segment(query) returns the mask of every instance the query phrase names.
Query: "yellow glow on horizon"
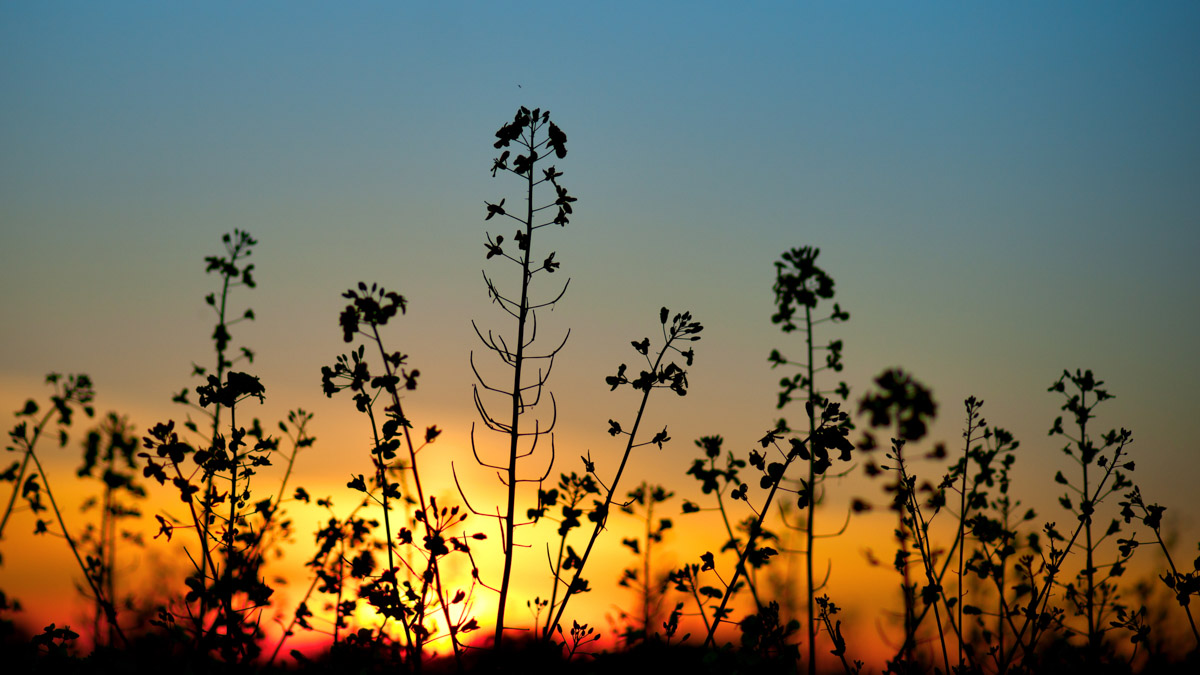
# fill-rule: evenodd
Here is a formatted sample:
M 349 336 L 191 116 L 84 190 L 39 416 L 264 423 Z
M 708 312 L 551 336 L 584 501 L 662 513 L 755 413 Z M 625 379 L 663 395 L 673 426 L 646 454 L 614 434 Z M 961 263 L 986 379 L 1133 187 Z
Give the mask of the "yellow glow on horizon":
M 818 594 L 827 594 L 843 611 L 837 616 L 851 649 L 846 657 L 878 664 L 894 655 L 901 637 L 899 575 L 891 568 L 896 514 L 880 510 L 853 517 L 843 536 L 818 540 L 815 561 L 817 582 L 829 578 Z M 272 652 L 314 575 L 305 564 L 315 551 L 312 536 L 331 516 L 315 504 L 316 499 L 331 498 L 337 518 L 343 518 L 362 501 L 362 494 L 345 487 L 351 475 L 371 473 L 370 459 L 363 441 L 362 420 L 343 429 L 332 425 L 321 433 L 315 448 L 300 455 L 285 498 L 286 515 L 293 523 L 294 540 L 283 545 L 283 557 L 270 556 L 263 572 L 268 581 L 281 577 L 270 606 L 262 611 L 265 653 Z M 31 534 L 33 521 L 28 511 L 17 509 L 5 535 L 0 585 L 26 607 L 16 620 L 34 634 L 50 623 L 69 624 L 83 636 L 79 646 L 88 645 L 91 607 L 74 587 L 82 581 L 65 542 L 60 537 Z M 188 517 L 173 487 L 142 480 L 150 492 L 137 525 L 148 543 L 144 550 L 122 544 L 119 593 L 131 592 L 141 601 L 155 602 L 182 591 L 182 577 L 192 569 L 182 550 L 195 551 L 195 535 L 184 525 L 175 530 L 171 543 L 158 536 L 153 514 Z M 639 564 L 620 539 L 642 536 L 640 521 L 615 509 L 584 573 L 593 590 L 573 598 L 563 620 L 565 631 L 574 619 L 593 627 L 602 637 L 591 650 L 620 648 L 618 610 L 636 605 L 635 592 L 617 585 L 623 568 Z M 455 472 L 473 507 L 485 512 L 503 502 L 504 490 L 493 472 L 476 466 L 461 430 L 450 431 L 419 455 L 425 490 L 443 506 L 463 505 L 454 481 Z M 506 621 L 516 635 L 533 627 L 534 616 L 526 602 L 550 596 L 553 586 L 548 559 L 557 549 L 556 523 L 548 518 L 537 525 L 518 528 L 514 575 Z M 678 514 L 683 497 L 711 507 L 698 490 L 676 483 L 676 497 L 657 514 L 675 521 L 654 553 L 656 575 L 697 560 L 703 551 L 718 551 L 726 538 L 717 513 Z M 41 453 L 68 526 L 76 536 L 85 522 L 77 507 L 100 487 L 98 482 L 75 479 L 80 441 L 91 422 L 80 419 L 71 430 L 72 442 L 63 450 L 49 437 Z M 477 619 L 481 628 L 463 639 L 466 644 L 487 644 L 491 639 L 498 594 L 472 581 L 465 557 L 455 554 L 446 559 L 443 570 L 448 595 L 461 588 L 470 594 L 465 603 L 453 606 L 456 620 L 462 610 Z M 786 551 L 800 548 L 800 533 L 778 527 L 780 555 L 757 580 L 768 593 L 803 619 L 803 555 Z M 498 587 L 503 561 L 499 551 L 499 526 L 493 518 L 471 514 L 461 532 L 486 534 L 484 541 L 468 540 L 483 583 Z M 315 631 L 297 630 L 282 646 L 283 657 L 294 648 L 313 655 L 322 652 L 332 641 L 332 596 L 316 593 L 307 601 Z M 677 602 L 685 603 L 679 636 L 690 633 L 692 641 L 702 639 L 705 631 L 691 598 L 671 591 L 663 604 L 660 622 Z M 6 382 L 0 388 L 0 402 L 15 410 L 29 396 L 44 398 L 48 387 Z M 382 619 L 360 599 L 346 631 L 362 627 L 377 629 Z M 272 466 L 252 479 L 256 497 L 277 489 L 283 466 Z M 429 617 L 441 635 L 429 645 L 430 654 L 449 654 L 450 647 L 442 614 Z M 839 500 L 818 511 L 819 522 L 836 530 L 845 506 Z M 1126 578 L 1150 574 L 1155 564 L 1149 557 L 1136 559 Z M 567 542 L 581 553 L 591 531 L 587 520 Z M 824 666 L 836 667 L 828 636 L 820 635 L 818 646 Z M 728 551 L 717 556 L 718 570 L 727 581 L 734 560 Z M 745 592 L 733 603 L 735 620 L 753 609 Z M 296 487 L 304 487 L 314 500 L 308 505 L 290 499 Z M 378 520 L 382 531 L 382 508 L 371 504 L 360 515 Z M 718 641 L 738 639 L 734 626 L 718 630 Z M 612 471 L 612 457 L 596 455 L 599 471 Z M 393 535 L 401 526 L 414 529 L 418 546 L 421 528 L 393 519 Z M 730 506 L 735 521 L 748 514 L 742 504 Z M 625 494 L 640 471 L 632 471 L 618 492 Z M 1170 631 L 1180 628 L 1184 618 L 1172 614 Z M 340 439 L 357 439 L 355 448 L 341 448 Z M 344 597 L 354 597 L 354 584 L 347 580 Z M 867 550 L 873 551 L 880 564 L 868 563 Z M 536 486 L 527 486 L 522 498 L 529 499 Z M 385 566 L 385 557 L 376 550 L 376 563 Z M 139 426 L 154 418 L 144 411 Z M 557 471 L 547 481 L 556 483 Z

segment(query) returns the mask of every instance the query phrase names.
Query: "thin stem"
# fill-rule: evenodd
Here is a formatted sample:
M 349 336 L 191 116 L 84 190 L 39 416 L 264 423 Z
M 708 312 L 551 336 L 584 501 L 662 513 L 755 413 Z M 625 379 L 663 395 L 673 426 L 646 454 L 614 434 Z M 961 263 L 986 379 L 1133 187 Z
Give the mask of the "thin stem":
M 1087 453 L 1088 439 L 1086 427 L 1089 415 L 1085 413 L 1079 416 L 1080 436 L 1079 446 L 1081 454 L 1080 460 L 1082 471 L 1082 495 L 1085 502 L 1080 506 L 1085 534 L 1085 572 L 1087 584 L 1087 598 L 1086 596 L 1088 631 L 1089 659 L 1096 658 L 1100 635 L 1096 626 L 1095 605 L 1094 554 L 1095 548 L 1093 540 L 1091 511 L 1094 506 L 1089 497 L 1089 473 L 1090 457 Z M 1085 412 L 1086 392 L 1081 389 L 1080 405 Z
M 390 510 L 388 499 L 389 489 L 386 473 L 386 466 L 381 453 L 373 451 L 372 456 L 376 470 L 376 481 L 382 493 L 381 505 L 383 512 L 385 531 L 385 539 L 389 570 L 396 570 L 396 565 L 391 541 Z M 381 444 L 372 405 L 366 405 L 366 411 L 372 428 L 374 447 L 379 448 Z M 399 600 L 398 583 L 393 576 L 392 581 L 392 600 L 398 608 L 400 604 Z M 409 649 L 411 654 L 413 648 L 410 640 Z M 380 632 L 384 629 L 381 625 Z M 403 622 L 407 626 L 407 622 Z
M 967 511 L 967 482 L 969 459 L 975 421 L 975 407 L 969 399 L 967 403 L 967 420 L 964 447 L 961 463 L 960 507 L 959 511 L 957 539 L 961 543 L 958 548 L 957 621 L 957 630 L 958 664 L 962 666 L 964 649 L 963 638 L 963 602 L 964 596 L 963 581 L 964 577 L 965 525 L 968 516 Z
M 647 506 L 645 534 L 646 535 L 645 552 L 643 560 L 643 639 L 649 639 L 651 618 L 650 612 L 651 598 L 651 567 L 652 529 L 653 509 L 654 501 L 651 495 L 651 491 L 647 483 L 643 482 L 645 497 Z
M 1153 529 L 1158 543 L 1166 559 L 1174 577 L 1178 579 L 1180 576 L 1168 548 L 1161 535 L 1160 528 L 1154 527 Z M 1200 632 L 1192 614 L 1189 601 L 1188 603 L 1185 598 L 1179 603 L 1185 611 L 1198 648 L 1200 648 Z
M 401 423 L 406 445 L 410 456 L 410 465 L 426 535 L 432 537 L 435 533 L 432 528 L 417 463 L 416 452 L 411 436 L 410 425 L 405 415 L 398 391 L 393 387 L 390 391 L 394 410 Z M 461 671 L 461 650 L 456 631 L 450 616 L 436 554 L 431 552 L 429 564 L 432 569 L 436 590 L 444 615 L 450 635 L 457 665 Z M 372 324 L 373 335 L 383 361 L 386 373 L 391 380 L 395 381 L 392 365 L 387 357 L 377 325 Z M 384 498 L 387 498 L 386 476 L 381 471 L 381 478 L 384 482 Z M 390 561 L 391 542 L 389 530 L 388 548 Z M 424 616 L 424 599 L 422 595 L 421 616 Z M 382 458 L 379 465 L 382 467 Z
M 0 540 L 3 540 L 3 533 L 14 507 L 18 494 L 21 490 L 23 481 L 27 471 L 28 464 L 32 456 L 33 450 L 56 409 L 52 408 L 46 412 L 33 429 L 31 438 L 26 441 L 26 450 L 7 506 L 2 519 L 0 519 Z
M 103 608 L 109 623 L 120 639 L 124 646 L 128 647 L 129 642 L 118 622 L 116 610 L 110 599 L 105 597 L 101 589 L 93 578 L 81 557 L 76 543 L 70 534 L 51 490 L 48 478 L 38 458 L 31 447 L 28 451 L 38 471 L 44 477 L 42 482 L 63 535 L 85 578 L 96 600 Z
M 902 446 L 897 442 L 896 456 L 897 466 L 906 500 L 907 508 L 913 520 L 912 529 L 922 560 L 928 586 L 940 596 L 927 603 L 933 608 L 946 673 L 950 672 L 949 662 L 943 626 L 938 607 L 939 598 L 944 599 L 944 593 L 933 570 L 934 566 L 931 545 L 928 539 L 928 524 L 921 511 L 914 489 L 915 480 L 908 476 L 902 452 Z
M 547 627 L 546 639 L 548 639 L 554 626 L 558 625 L 570 598 L 576 593 L 575 588 L 580 578 L 585 565 L 604 526 L 622 475 L 632 451 L 650 394 L 654 387 L 646 386 L 632 428 L 629 432 L 629 439 L 612 483 L 608 488 L 604 504 L 600 508 L 601 516 L 597 521 L 583 555 L 565 592 L 563 600 L 553 620 Z M 670 349 L 674 336 L 670 336 L 657 357 L 650 372 L 658 372 L 664 357 Z
M 726 531 L 733 546 L 735 552 L 740 558 L 742 553 L 741 545 L 737 541 L 730 523 L 728 517 L 723 500 L 722 493 L 724 489 L 716 491 L 718 506 Z M 745 574 L 747 585 L 755 602 L 756 610 L 761 611 L 764 606 L 759 597 L 757 588 L 757 584 L 754 579 L 750 574 Z M 710 459 L 710 465 L 715 466 L 715 459 Z
M 713 643 L 715 632 L 725 613 L 726 607 L 734 592 L 737 583 L 743 572 L 745 564 L 755 540 L 760 532 L 763 520 L 769 511 L 771 503 L 780 486 L 781 480 L 772 481 L 772 486 L 757 519 L 751 526 L 747 545 L 740 555 L 732 577 L 726 588 L 722 601 L 714 616 L 714 620 L 708 630 L 706 638 L 702 646 L 706 647 Z M 789 454 L 784 464 L 784 468 L 781 476 L 785 474 L 792 460 L 793 456 Z
M 815 652 L 816 632 L 816 618 L 814 608 L 814 594 L 813 554 L 815 543 L 815 509 L 817 499 L 815 481 L 816 476 L 815 472 L 816 452 L 810 452 L 808 464 L 808 486 L 809 494 L 806 539 L 807 624 L 809 654 L 808 663 L 808 675 L 816 675 L 816 656 Z M 815 387 L 813 360 L 814 352 L 812 329 L 812 306 L 805 303 L 805 320 L 808 380 L 808 400 L 809 404 L 806 408 L 809 425 L 809 438 L 815 438 L 817 394 Z
M 527 213 L 525 222 L 524 254 L 521 261 L 522 269 L 521 297 L 518 314 L 516 354 L 513 359 L 514 372 L 512 393 L 509 458 L 507 468 L 507 484 L 506 507 L 504 518 L 504 563 L 498 603 L 494 642 L 495 647 L 499 648 L 503 642 L 504 620 L 511 578 L 512 566 L 515 550 L 515 533 L 517 474 L 520 435 L 519 428 L 520 416 L 524 407 L 522 400 L 522 373 L 524 362 L 525 332 L 529 311 L 528 291 L 532 276 L 530 272 L 530 257 L 532 252 L 534 172 L 531 160 L 527 177 Z M 530 127 L 528 146 L 535 146 L 536 119 Z

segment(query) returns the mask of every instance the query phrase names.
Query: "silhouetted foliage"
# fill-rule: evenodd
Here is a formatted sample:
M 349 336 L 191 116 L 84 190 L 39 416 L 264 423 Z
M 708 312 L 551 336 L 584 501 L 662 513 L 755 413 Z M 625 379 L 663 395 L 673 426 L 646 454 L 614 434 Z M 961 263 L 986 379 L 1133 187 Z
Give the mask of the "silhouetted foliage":
M 487 203 L 485 221 L 497 216 L 518 223 L 513 239 L 517 249 L 504 249 L 504 235 L 486 234 L 486 259 L 500 258 L 521 268 L 519 290 L 515 295 L 506 295 L 485 271 L 484 277 L 489 297 L 516 321 L 515 339 L 510 342 L 489 332 L 486 338 L 476 325 L 477 337 L 512 371 L 510 386 L 492 385 L 477 369 L 472 355 L 471 364 L 478 382 L 475 388 L 475 405 L 486 427 L 507 437 L 508 456 L 498 464 L 481 458 L 472 432 L 472 445 L 479 465 L 496 470 L 506 488 L 506 503 L 498 515 L 474 510 L 477 515 L 499 519 L 502 526 L 501 544 L 504 563 L 498 590 L 499 595 L 494 640 L 498 648 L 504 641 L 517 528 L 533 521 L 519 522 L 521 508 L 517 503 L 517 491 L 520 483 L 542 483 L 552 470 L 554 460 L 553 435 L 556 413 L 554 398 L 550 393 L 551 419 L 544 427 L 539 419 L 527 420 L 541 401 L 556 355 L 565 344 L 567 337 L 556 347 L 538 355 L 529 351 L 537 336 L 537 309 L 552 308 L 565 293 L 569 279 L 552 300 L 534 301 L 531 295 L 532 281 L 537 273 L 553 274 L 560 266 L 552 250 L 539 262 L 535 259 L 534 232 L 550 225 L 567 226 L 575 200 L 558 181 L 563 174 L 554 165 L 544 166 L 550 154 L 559 159 L 566 157 L 566 134 L 551 120 L 549 111 L 520 107 L 513 119 L 496 131 L 495 149 L 507 148 L 493 160 L 491 171 L 493 178 L 499 172 L 516 176 L 524 189 L 526 204 L 516 214 L 505 209 L 506 197 L 495 204 Z M 527 477 L 520 471 L 520 461 L 533 455 L 540 437 L 549 436 L 551 455 L 539 479 Z M 497 395 L 507 406 L 503 417 L 490 413 L 482 392 Z M 535 194 L 552 193 L 542 204 L 535 204 Z M 544 364 L 533 377 L 526 370 L 535 364 Z

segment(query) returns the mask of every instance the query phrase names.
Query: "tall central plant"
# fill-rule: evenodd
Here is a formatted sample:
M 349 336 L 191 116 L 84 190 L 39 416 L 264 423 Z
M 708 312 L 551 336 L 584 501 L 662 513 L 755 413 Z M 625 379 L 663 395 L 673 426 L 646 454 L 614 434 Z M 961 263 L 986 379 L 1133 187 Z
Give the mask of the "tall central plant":
M 533 246 L 534 232 L 546 226 L 566 226 L 575 200 L 557 181 L 562 174 L 553 166 L 543 167 L 549 157 L 565 158 L 566 135 L 551 121 L 547 110 L 520 108 L 512 121 L 497 130 L 495 148 L 504 150 L 494 161 L 492 171 L 515 175 L 522 183 L 527 203 L 514 214 L 505 209 L 506 199 L 487 204 L 487 221 L 495 217 L 514 220 L 518 226 L 513 239 L 517 250 L 506 245 L 504 236 L 487 233 L 486 257 L 502 259 L 520 267 L 519 293 L 515 298 L 500 291 L 485 270 L 484 276 L 490 298 L 516 321 L 516 337 L 510 342 L 489 332 L 487 337 L 475 326 L 479 339 L 511 370 L 511 386 L 493 386 L 478 372 L 472 354 L 472 366 L 478 381 L 474 394 L 476 405 L 485 426 L 508 437 L 507 459 L 497 464 L 482 460 L 472 438 L 472 445 L 477 461 L 483 466 L 496 470 L 506 490 L 505 506 L 500 514 L 481 514 L 500 519 L 504 566 L 501 580 L 494 639 L 496 647 L 502 646 L 511 584 L 516 528 L 525 522 L 518 522 L 517 487 L 522 482 L 540 483 L 549 473 L 553 463 L 553 439 L 550 435 L 551 455 L 544 474 L 539 478 L 524 477 L 518 465 L 533 454 L 540 437 L 551 433 L 554 425 L 554 399 L 550 394 L 551 420 L 544 426 L 532 410 L 541 400 L 555 357 L 566 343 L 566 336 L 554 349 L 536 354 L 531 348 L 537 336 L 536 310 L 554 306 L 566 291 L 566 283 L 552 299 L 538 303 L 531 296 L 531 284 L 537 273 L 554 273 L 559 266 L 552 251 L 538 262 Z M 493 415 L 485 403 L 480 388 L 504 401 L 504 413 Z M 535 192 L 553 192 L 542 204 L 535 203 Z
M 817 346 L 814 330 L 817 325 L 827 322 L 844 322 L 850 317 L 836 302 L 827 316 L 816 314 L 819 301 L 834 297 L 834 281 L 824 270 L 814 264 L 820 251 L 812 246 L 786 251 L 776 263 L 775 302 L 778 310 L 771 318 L 786 334 L 799 330 L 803 332 L 806 351 L 803 361 L 791 361 L 774 349 L 769 357 L 773 367 L 788 366 L 799 368 L 794 376 L 782 378 L 777 407 L 781 409 L 791 402 L 797 390 L 804 396 L 809 438 L 813 438 L 829 399 L 825 396 L 832 394 L 845 400 L 849 393 L 846 383 L 841 381 L 836 389 L 823 391 L 816 386 L 816 375 L 823 371 L 839 372 L 844 368 L 841 360 L 842 340 L 832 340 L 825 346 Z M 807 602 L 808 666 L 810 675 L 815 673 L 816 666 L 814 645 L 817 633 L 813 555 L 817 535 L 814 527 L 816 507 L 822 495 L 818 489 L 829 466 L 829 460 L 814 452 L 807 455 L 807 479 L 802 478 L 798 505 L 807 512 L 804 521 Z M 817 359 L 823 350 L 825 364 L 817 365 Z M 779 428 L 786 429 L 787 423 L 780 419 Z

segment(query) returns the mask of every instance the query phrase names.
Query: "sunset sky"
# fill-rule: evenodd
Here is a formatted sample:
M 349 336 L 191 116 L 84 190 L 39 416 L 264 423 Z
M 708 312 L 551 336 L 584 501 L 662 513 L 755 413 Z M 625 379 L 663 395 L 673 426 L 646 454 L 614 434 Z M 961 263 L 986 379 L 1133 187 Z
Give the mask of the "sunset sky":
M 1189 561 L 1200 533 L 1194 488 L 1200 481 L 1197 338 L 1200 321 L 1200 4 L 1182 2 L 970 3 L 592 3 L 10 2 L 0 4 L 0 373 L 0 419 L 7 430 L 25 398 L 46 399 L 46 372 L 85 372 L 96 382 L 98 410 L 127 413 L 141 430 L 186 412 L 169 399 L 190 380 L 191 364 L 211 362 L 212 313 L 202 300 L 219 280 L 204 273 L 203 257 L 221 253 L 221 234 L 239 227 L 257 238 L 255 290 L 239 289 L 232 302 L 259 317 L 233 328 L 234 344 L 253 348 L 268 402 L 254 411 L 272 426 L 296 406 L 315 412 L 316 447 L 300 458 L 296 483 L 353 502 L 343 486 L 352 473 L 369 472 L 369 428 L 347 397 L 324 398 L 318 372 L 346 350 L 337 321 L 342 292 L 359 281 L 376 282 L 407 297 L 410 311 L 386 336 L 423 373 L 409 409 L 419 428 L 435 423 L 446 432 L 422 459 L 439 494 L 456 498 L 448 463 L 466 475 L 490 510 L 500 497 L 495 478 L 472 464 L 468 444 L 474 412 L 469 354 L 487 358 L 470 324 L 511 335 L 511 321 L 489 302 L 480 269 L 513 287 L 513 270 L 484 261 L 485 232 L 510 236 L 512 227 L 483 221 L 486 202 L 522 200 L 515 177 L 491 177 L 494 133 L 522 105 L 547 109 L 568 137 L 561 181 L 578 200 L 570 226 L 538 231 L 537 250 L 556 251 L 560 272 L 537 278 L 543 296 L 572 279 L 562 303 L 539 318 L 547 339 L 572 331 L 549 382 L 559 407 L 555 473 L 580 469 L 588 451 L 610 475 L 620 452 L 606 421 L 631 419 L 637 402 L 628 390 L 610 393 L 603 378 L 637 357 L 628 342 L 656 334 L 659 307 L 690 311 L 705 325 L 686 397 L 652 396 L 646 428 L 671 432 L 665 449 L 642 449 L 628 468 L 628 489 L 643 479 L 666 484 L 679 500 L 702 498 L 687 471 L 699 436 L 717 434 L 743 453 L 772 425 L 779 372 L 768 367 L 770 349 L 799 355 L 802 342 L 771 325 L 773 263 L 787 248 L 815 245 L 851 321 L 821 328 L 820 340 L 843 339 L 845 372 L 855 403 L 881 370 L 899 365 L 933 389 L 940 413 L 931 437 L 958 447 L 966 396 L 983 398 L 985 417 L 1021 440 L 1014 489 L 1047 520 L 1066 522 L 1053 472 L 1073 466 L 1047 434 L 1062 399 L 1046 390 L 1066 368 L 1092 368 L 1117 398 L 1099 409 L 1098 427 L 1132 429 L 1136 480 L 1149 500 L 1164 504 Z M 35 606 L 34 570 L 73 569 L 63 542 L 18 549 L 33 521 L 20 512 L 4 538 L 0 588 Z M 864 518 L 823 550 L 835 557 L 829 593 L 871 615 L 852 578 L 868 547 L 887 553 L 891 520 Z M 859 471 L 830 487 L 828 522 L 835 528 L 850 497 L 882 498 Z M 667 554 L 681 563 L 698 558 L 702 531 L 678 516 Z M 599 589 L 615 583 L 629 557 L 615 533 L 601 542 L 613 566 L 587 575 Z M 50 451 L 54 489 L 72 495 L 75 445 Z M 299 560 L 321 516 L 297 517 Z M 875 588 L 894 588 L 895 573 L 884 569 Z M 594 623 L 614 600 L 597 598 Z

